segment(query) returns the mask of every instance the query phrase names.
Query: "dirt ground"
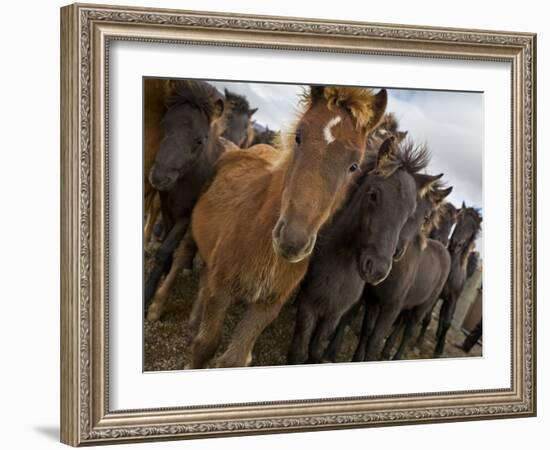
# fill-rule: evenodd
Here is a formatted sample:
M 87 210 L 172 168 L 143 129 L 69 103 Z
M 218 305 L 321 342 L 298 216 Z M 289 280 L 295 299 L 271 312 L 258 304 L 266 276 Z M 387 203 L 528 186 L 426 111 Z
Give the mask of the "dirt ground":
M 197 294 L 199 273 L 196 269 L 191 275 L 180 274 L 167 302 L 166 310 L 160 321 L 150 322 L 144 319 L 144 371 L 154 371 L 182 370 L 188 361 L 190 354 L 190 339 L 187 322 L 190 311 Z M 252 366 L 286 365 L 286 357 L 294 329 L 296 307 L 290 301 L 282 310 L 278 318 L 262 333 L 254 348 Z M 411 348 L 406 354 L 404 359 L 420 359 L 431 358 L 435 344 L 435 332 L 438 312 L 436 307 L 434 317 L 427 331 L 422 349 Z M 452 344 L 460 344 L 464 339 L 464 333 L 451 328 L 447 336 L 444 357 L 481 356 L 482 350 L 479 343 L 467 354 Z M 350 361 L 358 341 L 357 333 L 360 328 L 359 318 L 346 331 L 338 362 Z M 233 305 L 224 325 L 222 343 L 216 356 L 220 355 L 226 347 L 233 328 L 245 309 L 239 305 Z M 150 258 L 146 258 L 146 270 L 152 262 Z

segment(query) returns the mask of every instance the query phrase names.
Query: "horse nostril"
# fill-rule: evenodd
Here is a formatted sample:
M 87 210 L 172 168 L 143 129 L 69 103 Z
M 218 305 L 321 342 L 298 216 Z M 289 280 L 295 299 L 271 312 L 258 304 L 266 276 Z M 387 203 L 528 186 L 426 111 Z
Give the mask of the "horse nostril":
M 370 258 L 366 258 L 365 263 L 365 273 L 370 274 L 372 273 L 373 267 L 373 260 Z
M 280 238 L 282 234 L 282 232 L 285 226 L 285 222 L 283 220 L 279 220 L 274 227 L 272 235 L 273 235 L 273 239 L 277 241 L 281 239 Z

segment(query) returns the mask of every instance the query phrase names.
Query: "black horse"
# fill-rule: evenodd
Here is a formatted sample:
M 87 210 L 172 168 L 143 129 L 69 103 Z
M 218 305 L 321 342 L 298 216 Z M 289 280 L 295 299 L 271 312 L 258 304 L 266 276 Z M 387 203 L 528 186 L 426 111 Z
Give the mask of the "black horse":
M 440 242 L 446 247 L 447 247 L 451 231 L 456 222 L 457 212 L 456 208 L 451 203 L 447 202 L 442 205 L 441 210 L 439 216 L 438 223 L 433 228 L 429 236 L 432 239 L 436 240 Z
M 246 146 L 251 118 L 258 108 L 250 109 L 249 104 L 245 97 L 225 90 L 225 98 L 211 85 L 203 81 L 183 80 L 173 82 L 174 92 L 162 121 L 164 136 L 150 176 L 151 183 L 160 191 L 161 211 L 166 238 L 155 254 L 155 263 L 147 279 L 144 290 L 145 308 L 148 320 L 158 320 L 163 312 L 163 306 L 179 272 L 191 266 L 196 250 L 195 244 L 188 230 L 192 210 L 200 195 L 209 181 L 213 178 L 217 161 L 226 148 L 233 145 Z M 160 171 L 174 174 L 171 185 L 164 186 L 158 180 Z M 164 273 L 168 274 L 162 286 L 157 290 L 158 283 Z M 189 136 L 199 136 L 194 140 L 189 141 Z
M 457 223 L 452 235 L 448 248 L 451 258 L 451 269 L 441 296 L 443 300 L 440 313 L 437 334 L 437 342 L 433 357 L 438 357 L 442 355 L 445 345 L 446 335 L 451 324 L 457 303 L 467 278 L 467 268 L 469 255 L 475 249 L 475 241 L 481 228 L 482 217 L 476 208 L 466 207 L 464 203 L 459 211 L 457 217 Z
M 426 311 L 438 297 L 448 274 L 450 263 L 445 247 L 440 243 L 426 238 L 434 216 L 445 197 L 450 194 L 452 188 L 442 188 L 437 182 L 428 193 L 419 200 L 415 213 L 406 225 L 412 232 L 413 236 L 402 258 L 395 263 L 387 279 L 375 286 L 367 285 L 362 296 L 365 308 L 361 337 L 354 356 L 353 361 L 378 360 L 383 356 L 388 357 L 391 345 L 386 346 L 385 355 L 381 355 L 384 344 L 394 325 L 397 334 L 401 328 L 405 327 L 404 337 L 395 359 L 399 359 L 405 350 L 409 339 L 419 321 L 423 318 Z M 402 313 L 404 314 L 399 323 L 395 323 Z
M 393 137 L 384 141 L 377 154 L 369 151 L 362 176 L 358 179 L 356 187 L 350 195 L 346 204 L 336 215 L 332 222 L 321 234 L 306 276 L 301 285 L 296 301 L 298 306 L 297 321 L 288 359 L 291 364 L 321 361 L 326 347 L 343 315 L 358 302 L 365 283 L 366 274 L 376 265 L 368 258 L 363 257 L 365 249 L 369 249 L 380 259 L 385 261 L 386 270 L 375 277 L 381 283 L 390 271 L 393 257 L 402 253 L 401 246 L 406 244 L 400 237 L 401 230 L 408 219 L 415 212 L 418 193 L 427 190 L 437 177 L 419 174 L 428 164 L 428 155 L 425 149 L 415 149 L 412 144 L 398 148 Z

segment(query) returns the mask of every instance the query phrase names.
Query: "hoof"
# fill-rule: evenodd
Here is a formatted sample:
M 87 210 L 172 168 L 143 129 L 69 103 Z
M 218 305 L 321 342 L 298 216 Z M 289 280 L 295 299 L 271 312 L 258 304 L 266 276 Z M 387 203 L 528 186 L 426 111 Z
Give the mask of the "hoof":
M 250 365 L 252 361 L 252 354 L 250 351 L 245 362 L 245 366 L 250 366 Z
M 244 367 L 249 366 L 252 361 L 252 356 L 253 355 L 249 354 L 244 362 L 239 361 L 235 358 L 229 357 L 225 357 L 223 356 L 218 359 L 215 366 L 217 368 L 225 368 L 240 367 Z
M 147 315 L 147 320 L 151 322 L 155 322 L 159 320 L 162 314 L 162 311 L 156 305 L 152 304 L 149 308 Z

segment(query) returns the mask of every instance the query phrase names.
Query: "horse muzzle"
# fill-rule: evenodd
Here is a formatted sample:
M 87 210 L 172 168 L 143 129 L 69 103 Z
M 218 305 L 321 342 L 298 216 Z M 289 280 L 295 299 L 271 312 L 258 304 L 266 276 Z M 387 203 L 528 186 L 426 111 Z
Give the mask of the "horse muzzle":
M 357 261 L 359 274 L 364 281 L 372 285 L 376 285 L 379 284 L 386 279 L 390 272 L 392 265 L 391 258 L 389 261 L 367 254 L 360 254 Z
M 316 239 L 316 234 L 309 235 L 299 230 L 289 228 L 284 221 L 279 220 L 273 230 L 272 235 L 272 239 L 273 247 L 276 253 L 287 260 L 292 263 L 296 263 L 303 260 L 311 254 L 315 245 Z
M 393 261 L 396 262 L 400 261 L 404 255 L 407 249 L 407 246 L 405 245 L 397 248 L 395 252 L 393 257 Z
M 173 188 L 175 184 L 179 177 L 179 171 L 174 169 L 159 169 L 155 164 L 151 169 L 149 173 L 149 182 L 156 190 L 161 191 L 167 191 Z

